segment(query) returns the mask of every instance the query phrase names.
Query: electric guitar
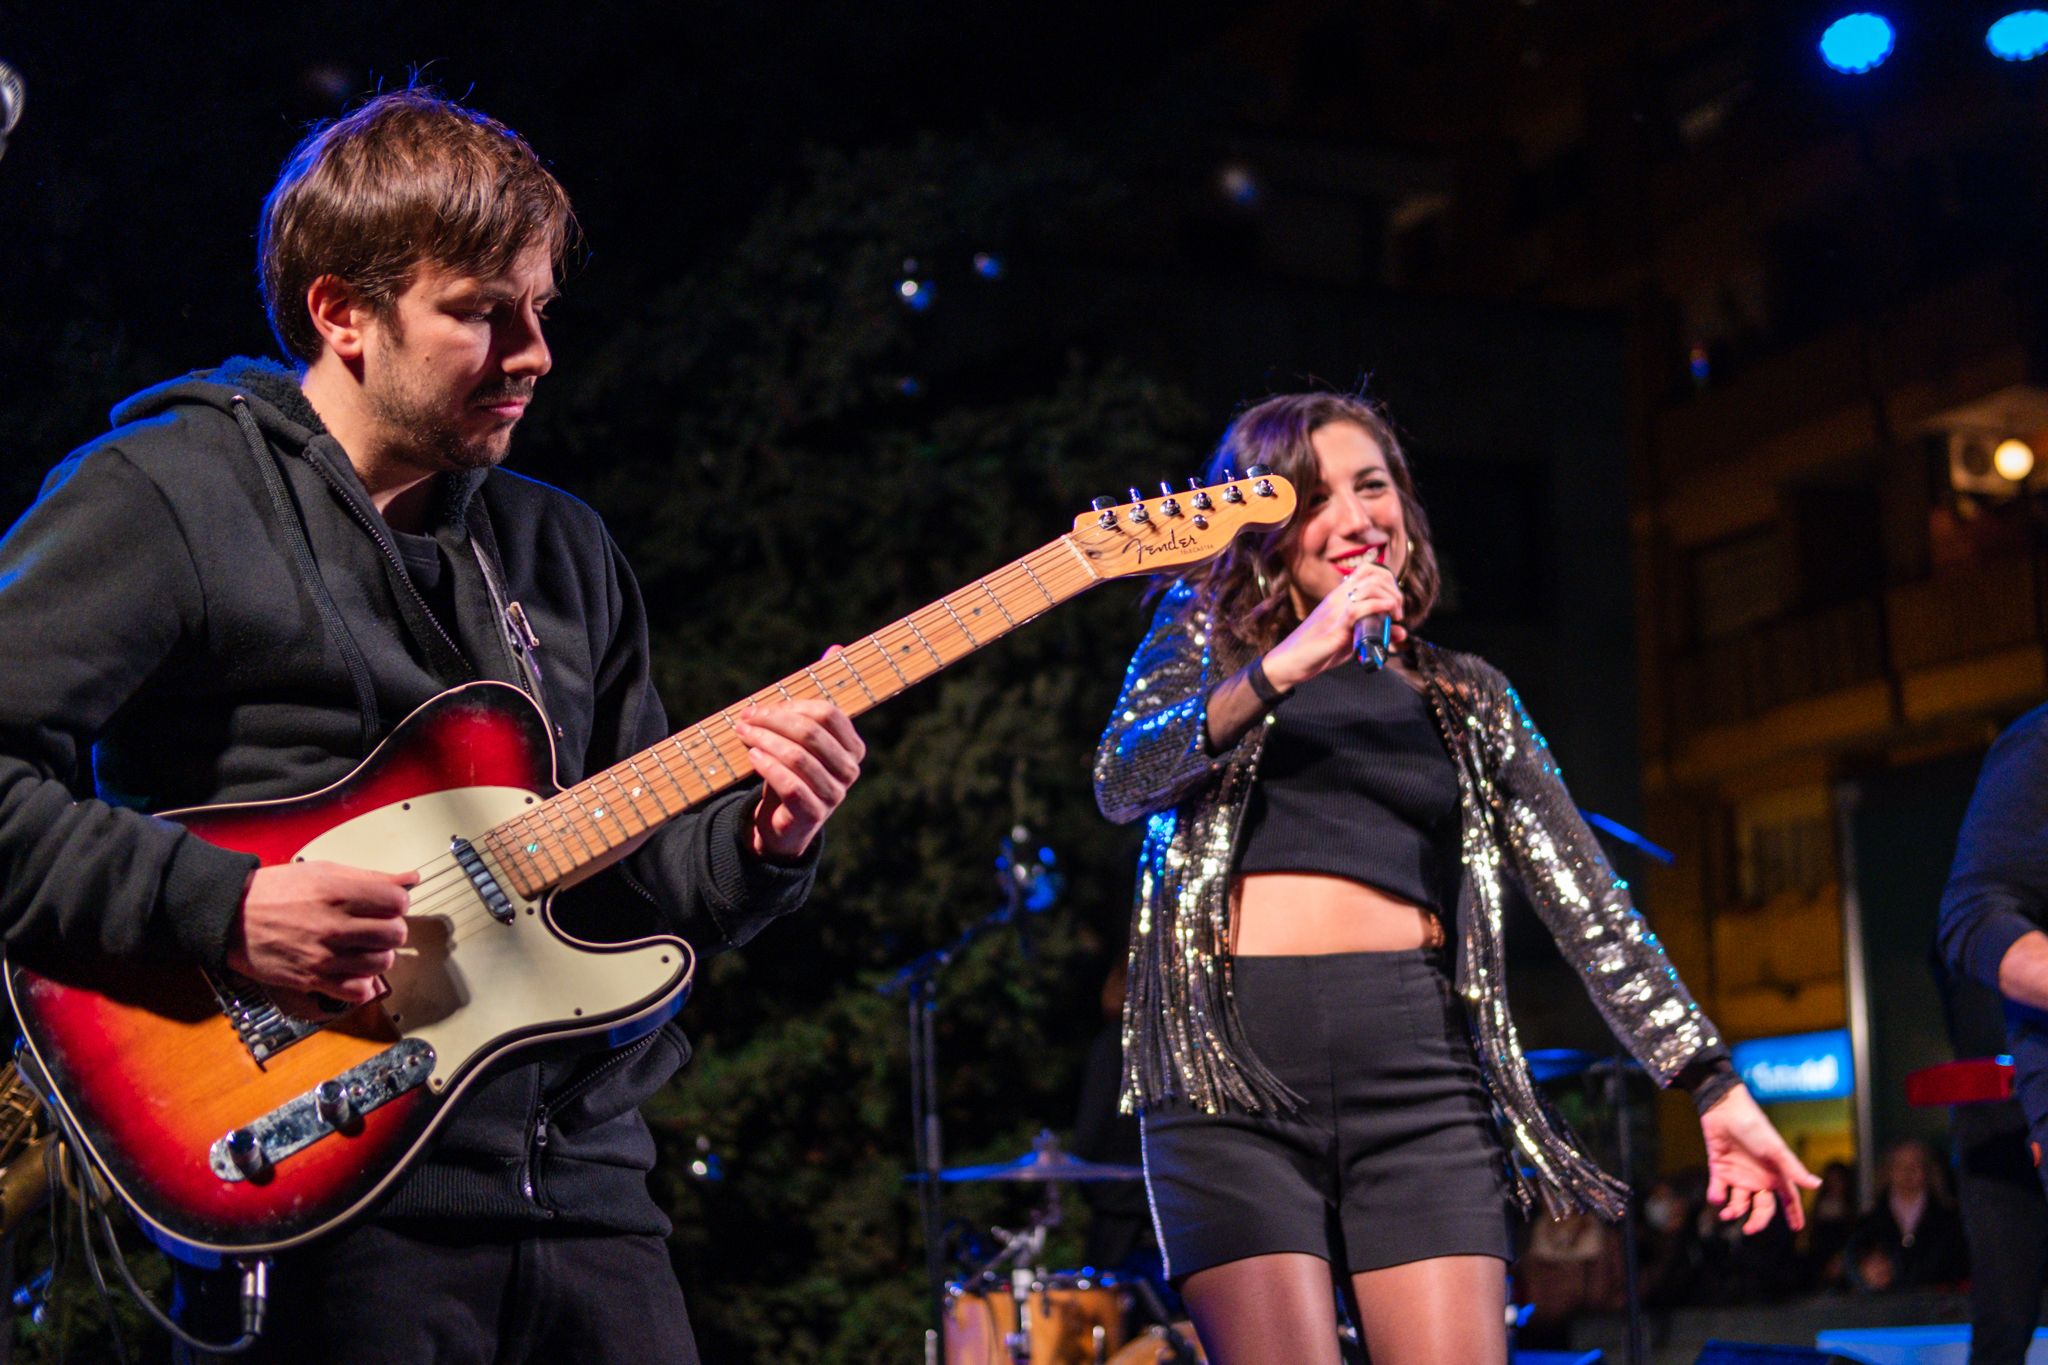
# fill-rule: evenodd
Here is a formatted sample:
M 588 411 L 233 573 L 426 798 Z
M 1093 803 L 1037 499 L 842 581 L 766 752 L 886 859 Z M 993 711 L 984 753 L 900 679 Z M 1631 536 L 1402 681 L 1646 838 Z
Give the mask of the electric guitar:
M 624 855 L 642 836 L 752 775 L 732 719 L 749 704 L 823 696 L 856 717 L 1102 580 L 1180 569 L 1220 554 L 1240 530 L 1282 525 L 1297 505 L 1291 485 L 1257 468 L 1226 483 L 1121 505 L 1102 498 L 1067 534 L 566 790 L 557 789 L 548 724 L 524 691 L 491 681 L 452 689 L 412 712 L 349 777 L 308 796 L 169 813 L 196 835 L 274 865 L 306 859 L 420 874 L 407 913 L 408 938 L 377 999 L 331 1018 L 314 1018 L 258 983 L 228 971 L 113 961 L 9 963 L 7 987 L 25 1035 L 26 1069 L 40 1073 L 63 1123 L 160 1246 L 200 1263 L 285 1249 L 323 1233 L 374 1203 L 418 1156 L 464 1091 L 497 1060 L 543 1042 L 582 1037 L 620 1045 L 651 1032 L 680 1008 L 694 975 L 692 948 L 671 935 L 605 945 L 571 939 L 550 918 L 551 894 Z

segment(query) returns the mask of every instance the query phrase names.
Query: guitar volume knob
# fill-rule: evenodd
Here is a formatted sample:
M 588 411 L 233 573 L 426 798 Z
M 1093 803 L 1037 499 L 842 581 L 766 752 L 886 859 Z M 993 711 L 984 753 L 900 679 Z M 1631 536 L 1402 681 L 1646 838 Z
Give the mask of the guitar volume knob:
M 320 1084 L 314 1091 L 315 1107 L 320 1119 L 334 1129 L 343 1129 L 355 1121 L 359 1111 L 349 1086 L 337 1080 L 331 1079 Z
M 250 1128 L 237 1128 L 228 1133 L 225 1140 L 225 1148 L 229 1159 L 245 1178 L 253 1180 L 262 1175 L 270 1166 L 270 1161 L 261 1141 Z

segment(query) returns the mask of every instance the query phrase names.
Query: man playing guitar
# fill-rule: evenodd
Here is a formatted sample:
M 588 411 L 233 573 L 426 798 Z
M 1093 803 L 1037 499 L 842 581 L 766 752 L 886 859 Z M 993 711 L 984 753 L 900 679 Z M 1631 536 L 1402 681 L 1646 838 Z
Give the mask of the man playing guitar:
M 608 768 L 666 736 L 637 586 L 595 513 L 561 491 L 497 469 L 550 358 L 542 321 L 576 228 L 565 193 L 523 140 L 496 121 L 415 89 L 379 97 L 310 135 L 290 156 L 262 211 L 258 253 L 269 321 L 292 367 L 242 359 L 144 391 L 114 409 L 115 430 L 65 459 L 0 545 L 0 632 L 11 644 L 0 682 L 0 931 L 11 959 L 32 964 L 102 957 L 194 964 L 335 1014 L 375 999 L 405 944 L 418 874 L 315 859 L 272 866 L 204 840 L 152 812 L 299 797 L 345 778 L 401 720 L 445 689 L 489 679 L 523 688 L 543 710 L 563 785 Z M 623 1046 L 550 1051 L 483 1076 L 369 1218 L 279 1256 L 262 1358 L 320 1361 L 697 1359 L 664 1241 L 669 1225 L 646 1188 L 655 1145 L 637 1107 L 683 1063 L 689 1045 L 672 1022 Z M 553 903 L 556 923 L 597 943 L 673 933 L 705 953 L 738 945 L 806 897 L 821 829 L 857 775 L 864 748 L 844 712 L 814 698 L 755 706 L 733 726 L 759 779 L 636 840 Z M 203 1309 L 216 1284 L 185 1285 Z

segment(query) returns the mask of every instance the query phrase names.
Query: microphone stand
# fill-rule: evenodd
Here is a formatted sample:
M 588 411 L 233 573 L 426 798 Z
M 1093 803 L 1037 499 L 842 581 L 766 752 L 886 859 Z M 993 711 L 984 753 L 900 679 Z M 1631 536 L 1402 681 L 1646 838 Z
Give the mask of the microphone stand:
M 941 1192 L 942 1142 L 934 1025 L 937 981 L 942 972 L 979 938 L 998 926 L 1021 922 L 1023 914 L 1042 912 L 1057 899 L 1063 880 L 1050 869 L 1055 857 L 1049 848 L 1040 848 L 1030 862 L 1019 861 L 1019 849 L 1028 849 L 1030 833 L 1019 824 L 1003 839 L 996 865 L 1003 898 L 997 908 L 967 927 L 951 943 L 912 960 L 876 990 L 884 996 L 904 993 L 908 1009 L 912 1133 L 921 1218 L 932 1329 L 942 1346 L 946 1322 L 946 1305 Z
M 1626 1365 L 1644 1365 L 1647 1345 L 1637 1266 L 1638 1246 L 1635 1218 L 1634 1158 L 1631 1113 L 1627 1092 L 1627 1053 L 1618 1049 L 1612 1061 L 1608 1095 L 1615 1115 L 1620 1182 L 1627 1188 L 1627 1201 L 1622 1226 L 1623 1280 L 1627 1332 Z M 1633 830 L 1604 815 L 1581 808 L 1580 814 L 1591 827 L 1669 866 L 1675 862 L 1675 855 Z

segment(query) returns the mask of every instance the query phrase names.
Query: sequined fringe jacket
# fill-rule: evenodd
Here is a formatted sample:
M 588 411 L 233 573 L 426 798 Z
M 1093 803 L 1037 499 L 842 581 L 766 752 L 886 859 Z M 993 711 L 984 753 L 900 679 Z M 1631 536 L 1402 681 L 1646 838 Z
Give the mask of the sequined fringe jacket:
M 1459 777 L 1463 876 L 1455 924 L 1462 936 L 1457 988 L 1468 1012 L 1476 1052 L 1512 1154 L 1514 1196 L 1526 1213 L 1540 1200 L 1554 1216 L 1581 1207 L 1616 1219 L 1626 1208 L 1626 1188 L 1594 1164 L 1535 1087 L 1508 1009 L 1503 918 L 1511 880 L 1526 894 L 1619 1040 L 1661 1086 L 1719 1043 L 1718 1032 L 1687 991 L 1568 795 L 1548 746 L 1501 672 L 1476 657 L 1418 643 L 1416 654 L 1429 703 Z M 1124 1025 L 1124 1107 L 1139 1109 L 1174 1095 L 1212 1113 L 1232 1105 L 1251 1111 L 1292 1108 L 1298 1101 L 1250 1050 L 1232 998 L 1228 888 L 1242 819 L 1271 716 L 1226 752 L 1211 755 L 1206 742 L 1206 700 L 1213 688 L 1246 660 L 1213 650 L 1208 618 L 1185 583 L 1169 588 L 1130 666 L 1094 765 L 1097 803 L 1112 821 L 1148 820 L 1138 869 Z

